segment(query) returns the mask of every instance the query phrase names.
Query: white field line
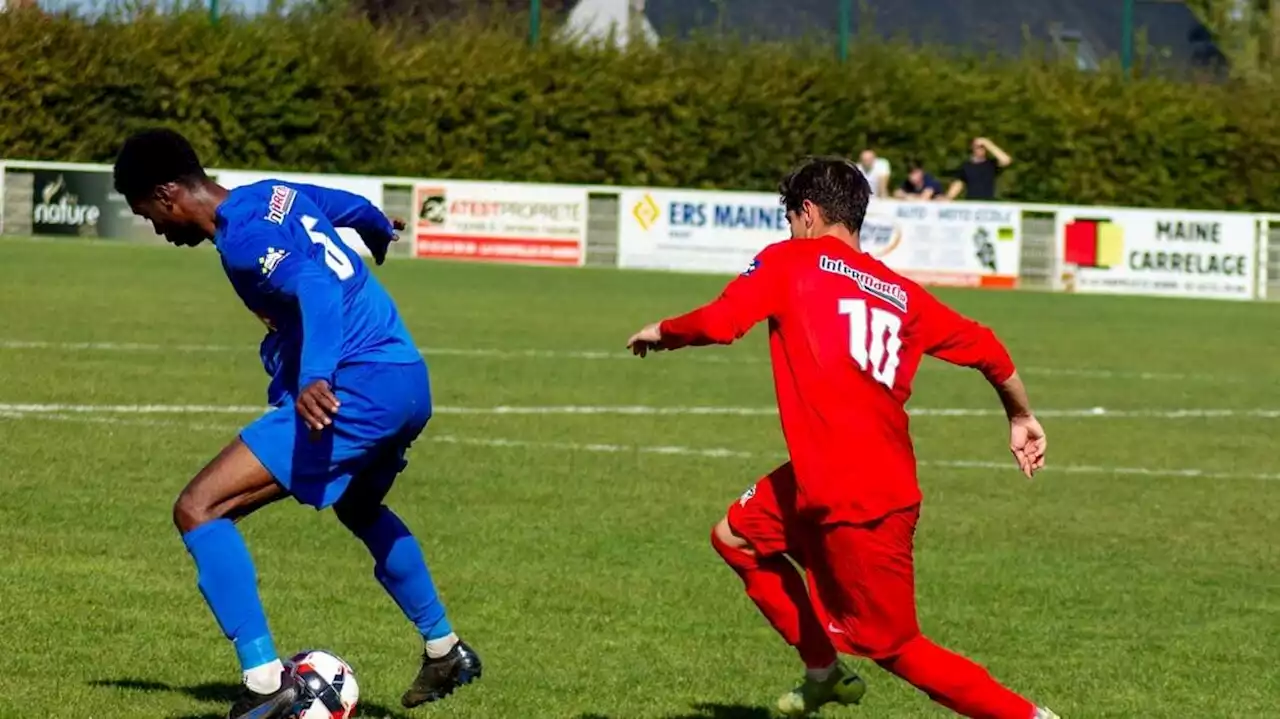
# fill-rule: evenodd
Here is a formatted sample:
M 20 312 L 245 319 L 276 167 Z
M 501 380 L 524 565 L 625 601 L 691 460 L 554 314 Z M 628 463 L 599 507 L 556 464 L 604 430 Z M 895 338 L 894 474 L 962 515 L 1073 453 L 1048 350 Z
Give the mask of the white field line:
M 209 353 L 253 351 L 253 347 L 249 345 L 214 345 L 186 344 L 164 345 L 149 343 L 89 342 L 59 342 L 16 340 L 0 340 L 0 349 L 15 350 L 32 349 L 70 351 Z M 505 359 L 565 359 L 588 360 L 622 360 L 635 359 L 631 354 L 621 351 L 466 348 L 419 347 L 418 351 L 427 356 L 448 356 Z M 719 355 L 686 355 L 700 362 L 759 364 L 769 360 L 756 357 L 732 358 Z
M 483 447 L 617 454 L 640 454 L 725 459 L 748 459 L 759 458 L 777 462 L 778 453 L 760 453 L 721 448 L 698 448 L 679 446 L 651 446 L 602 443 L 548 442 L 498 438 L 466 437 L 428 433 L 421 439 L 433 443 Z M 1280 481 L 1280 473 L 1227 472 L 1188 468 L 1115 467 L 1087 465 L 1051 465 L 1044 470 L 1052 474 L 1109 475 L 1227 480 Z M 163 420 L 77 414 L 16 412 L 0 409 L 0 420 L 32 421 L 55 421 L 126 426 L 173 426 Z M 976 469 L 1012 472 L 1017 470 L 1012 463 L 981 460 L 919 460 L 919 466 L 943 469 Z M 239 430 L 239 424 L 184 424 L 182 428 L 230 433 Z
M 574 405 L 463 407 L 445 405 L 433 408 L 436 415 L 525 416 L 715 416 L 770 417 L 778 414 L 774 407 L 660 406 L 634 405 L 604 406 L 584 406 Z M 0 412 L 11 414 L 28 414 L 185 415 L 252 415 L 264 413 L 269 408 L 259 405 L 139 404 L 99 405 L 43 403 L 0 403 Z M 1253 409 L 1174 408 L 1168 409 L 1114 409 L 1094 407 L 1038 410 L 1036 415 L 1042 418 L 1160 419 L 1165 420 L 1190 419 L 1229 419 L 1233 418 L 1280 419 L 1280 409 L 1261 408 Z M 1003 416 L 1003 410 L 996 408 L 916 408 L 908 411 L 913 417 L 990 417 Z
M 48 350 L 67 351 L 210 353 L 233 352 L 251 352 L 254 348 L 249 345 L 180 344 L 172 345 L 119 342 L 58 342 L 10 339 L 0 341 L 0 350 Z M 426 357 L 462 357 L 506 360 L 539 359 L 601 361 L 635 360 L 629 353 L 621 351 L 581 350 L 509 349 L 420 347 L 419 351 Z M 1020 367 L 1019 372 L 1028 375 L 1074 377 L 1084 379 L 1108 379 L 1158 381 L 1185 381 L 1242 382 L 1244 377 L 1228 374 L 1200 374 L 1034 367 Z M 680 355 L 683 361 L 717 364 L 765 364 L 770 360 L 757 356 L 729 356 L 714 354 L 687 352 Z M 943 363 L 935 363 L 944 367 L 952 367 Z
M 38 413 L 11 411 L 0 408 L 0 420 L 9 420 L 20 421 L 39 420 L 136 427 L 173 427 L 175 422 L 156 419 L 131 418 L 109 415 Z M 180 426 L 184 429 L 206 431 L 234 433 L 243 428 L 243 424 L 191 422 L 184 421 Z

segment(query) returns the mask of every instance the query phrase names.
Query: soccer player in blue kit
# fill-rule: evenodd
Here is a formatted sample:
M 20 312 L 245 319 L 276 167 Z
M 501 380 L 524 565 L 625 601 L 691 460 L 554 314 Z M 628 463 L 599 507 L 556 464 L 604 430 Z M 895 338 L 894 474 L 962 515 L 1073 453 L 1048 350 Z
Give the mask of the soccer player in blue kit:
M 349 193 L 294 183 L 267 181 L 229 191 L 208 178 L 190 142 L 171 130 L 148 130 L 127 139 L 114 166 L 115 189 L 172 244 L 191 247 L 212 239 L 228 277 L 241 300 L 269 327 L 259 352 L 271 380 L 267 396 L 272 409 L 248 426 L 187 484 L 174 505 L 174 521 L 197 568 L 198 586 L 224 633 L 233 643 L 243 671 L 244 692 L 228 713 L 229 719 L 273 719 L 289 711 L 300 689 L 291 681 L 276 651 L 257 590 L 255 567 L 234 522 L 287 495 L 318 510 L 332 506 L 338 519 L 367 546 L 374 559 L 374 575 L 424 637 L 422 669 L 402 699 L 405 708 L 440 699 L 481 676 L 481 659 L 453 632 L 417 542 L 405 525 L 382 501 L 397 476 L 406 466 L 405 452 L 427 425 L 432 409 L 427 368 L 391 300 L 360 258 L 337 237 L 335 225 L 357 230 L 379 265 L 403 223 L 393 223 L 368 201 Z

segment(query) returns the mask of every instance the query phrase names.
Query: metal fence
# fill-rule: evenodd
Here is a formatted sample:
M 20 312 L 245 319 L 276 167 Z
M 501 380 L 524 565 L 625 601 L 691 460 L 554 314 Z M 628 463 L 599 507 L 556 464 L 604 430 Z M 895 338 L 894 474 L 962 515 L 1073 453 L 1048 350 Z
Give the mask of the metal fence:
M 827 45 L 842 59 L 863 39 L 897 40 L 1000 55 L 1015 55 L 1046 52 L 1074 62 L 1083 70 L 1096 70 L 1112 58 L 1127 70 L 1138 60 L 1149 66 L 1203 68 L 1220 64 L 1224 60 L 1199 17 L 1185 3 L 1167 0 L 1077 0 L 1067 3 L 1050 0 L 986 0 L 980 3 L 962 3 L 946 0 L 582 0 L 557 4 L 555 15 L 564 17 L 568 26 L 600 37 L 613 29 L 622 42 L 636 37 L 669 39 L 699 35 L 729 35 L 748 40 L 798 40 Z M 531 37 L 536 39 L 542 34 L 543 0 L 530 1 Z
M 566 32 L 593 39 L 611 38 L 620 45 L 639 40 L 654 43 L 700 36 L 728 36 L 747 41 L 800 41 L 827 47 L 842 60 L 867 39 L 896 40 L 995 55 L 1049 54 L 1074 62 L 1082 70 L 1096 70 L 1112 59 L 1123 66 L 1219 69 L 1226 63 L 1211 35 L 1194 12 L 1180 0 L 988 0 L 962 3 L 951 0 L 194 0 L 205 3 L 213 23 L 226 13 L 252 15 L 299 7 L 345 3 L 383 22 L 408 17 L 429 22 L 471 12 L 504 15 L 528 24 L 528 41 L 534 45 Z M 0 0 L 9 5 L 34 1 L 47 10 L 94 15 L 111 6 L 135 6 L 139 0 Z M 160 8 L 189 8 L 189 0 L 140 0 Z

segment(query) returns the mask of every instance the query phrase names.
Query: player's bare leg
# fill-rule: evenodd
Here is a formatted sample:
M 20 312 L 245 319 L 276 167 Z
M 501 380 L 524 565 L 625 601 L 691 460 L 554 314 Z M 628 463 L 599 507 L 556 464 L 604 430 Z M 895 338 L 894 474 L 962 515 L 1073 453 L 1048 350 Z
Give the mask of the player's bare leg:
M 403 460 L 393 453 L 373 465 L 355 480 L 334 509 L 339 520 L 366 545 L 375 561 L 375 577 L 419 631 L 424 641 L 422 665 L 413 683 L 402 697 L 402 705 L 408 708 L 439 700 L 482 676 L 482 664 L 479 656 L 455 634 L 447 618 L 418 543 L 410 531 L 395 513 L 383 503 L 395 477 L 404 465 Z
M 272 719 L 283 715 L 296 699 L 297 687 L 285 679 L 285 669 L 275 650 L 258 593 L 255 571 L 251 557 L 233 522 L 285 496 L 285 492 L 238 437 L 192 479 L 174 504 L 174 522 L 197 567 L 199 587 L 226 637 L 234 643 L 244 674 L 245 691 L 229 711 L 228 719 Z
M 718 554 L 740 575 L 749 596 L 787 643 L 795 647 L 806 667 L 805 682 L 778 699 L 777 707 L 785 716 L 807 716 L 827 703 L 857 704 L 866 692 L 865 682 L 839 662 L 836 650 L 813 608 L 803 578 L 785 555 L 760 556 L 747 540 L 735 534 L 726 517 L 713 528 L 711 541 Z

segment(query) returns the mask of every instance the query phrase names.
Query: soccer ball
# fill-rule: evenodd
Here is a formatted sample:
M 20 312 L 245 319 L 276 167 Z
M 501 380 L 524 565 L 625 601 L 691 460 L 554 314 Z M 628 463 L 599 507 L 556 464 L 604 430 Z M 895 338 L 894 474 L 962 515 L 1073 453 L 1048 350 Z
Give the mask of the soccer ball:
M 291 658 L 288 664 L 290 674 L 298 682 L 300 694 L 291 717 L 295 719 L 348 719 L 354 715 L 359 696 L 359 688 L 353 672 L 349 665 L 340 658 L 328 652 L 312 650 L 300 653 Z

